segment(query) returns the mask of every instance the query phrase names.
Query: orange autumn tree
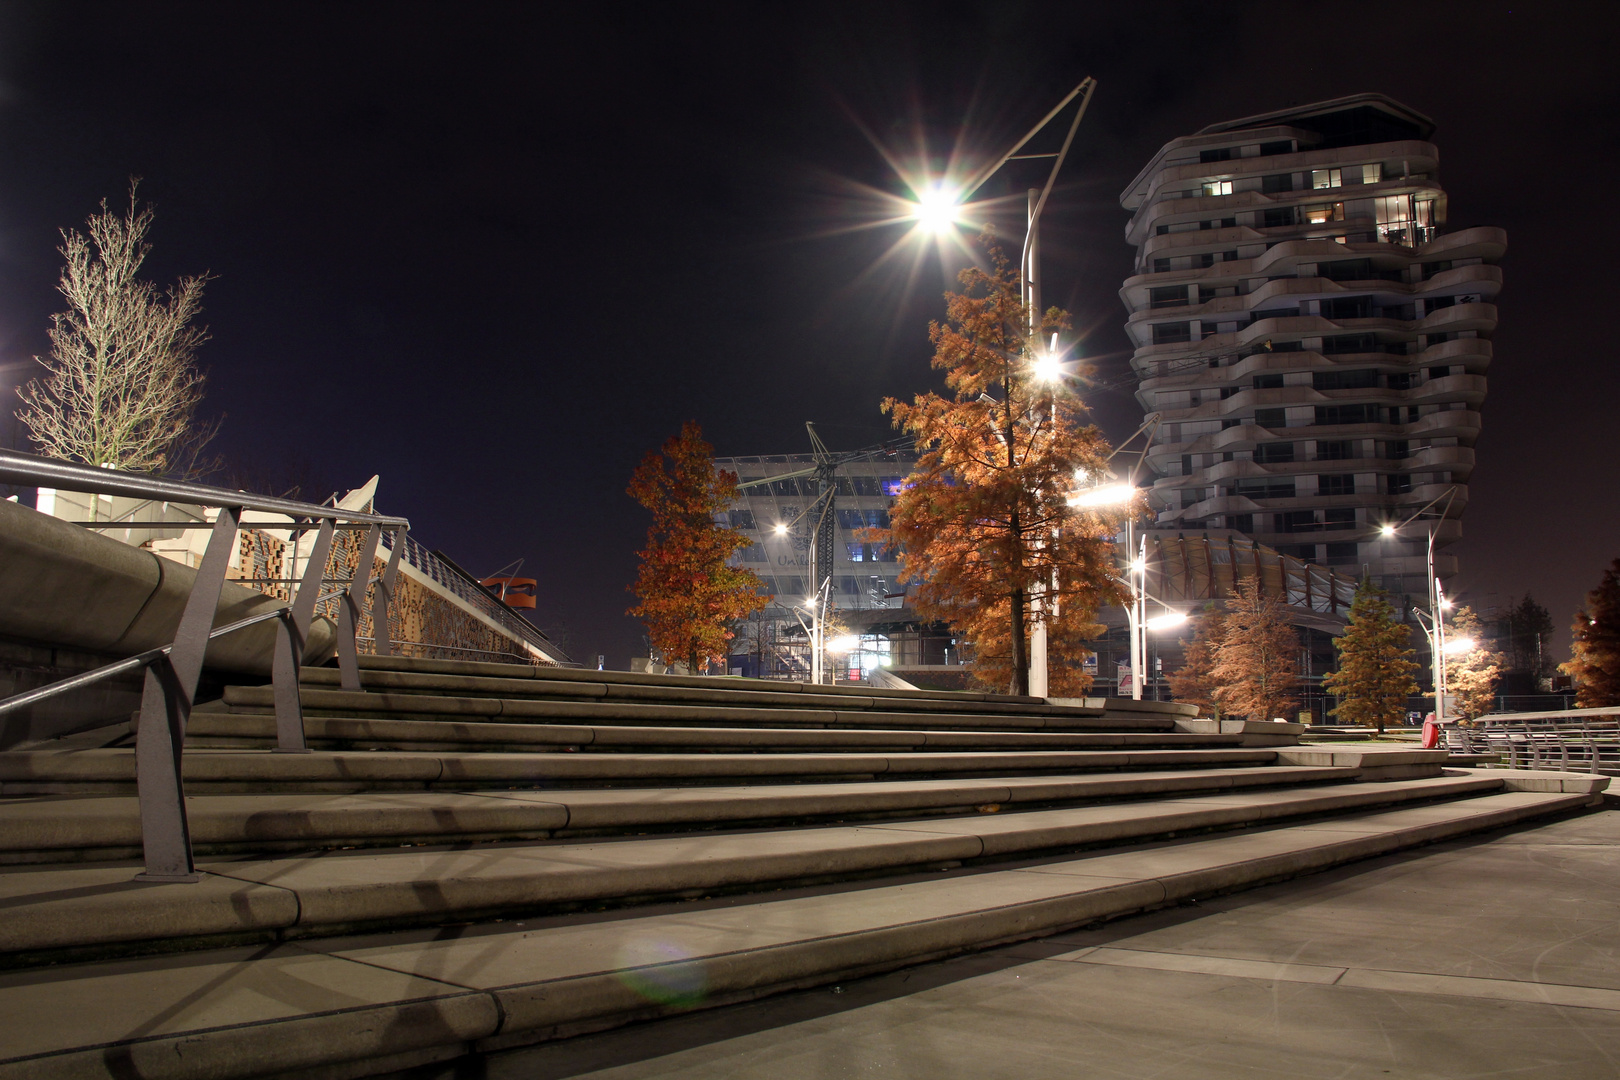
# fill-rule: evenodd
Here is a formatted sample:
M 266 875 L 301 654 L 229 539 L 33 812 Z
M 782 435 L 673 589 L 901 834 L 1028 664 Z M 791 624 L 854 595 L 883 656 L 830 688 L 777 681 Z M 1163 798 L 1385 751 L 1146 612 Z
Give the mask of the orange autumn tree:
M 763 608 L 770 598 L 762 580 L 750 570 L 729 565 L 727 560 L 751 542 L 750 537 L 715 520 L 737 497 L 737 474 L 714 468 L 711 445 L 704 440 L 698 423 L 690 421 L 658 451 L 649 451 L 634 473 L 627 492 L 653 514 L 635 583 L 630 588 L 640 602 L 627 612 L 645 623 L 651 645 L 667 659 L 685 659 L 689 672 L 698 673 L 701 664 L 723 659 L 732 636 L 731 625 Z
M 922 616 L 947 623 L 974 644 L 976 679 L 1015 694 L 1028 693 L 1029 635 L 1036 619 L 1046 622 L 1051 696 L 1082 694 L 1092 682 L 1081 666 L 1086 642 L 1103 632 L 1094 618 L 1100 605 L 1123 602 L 1110 538 L 1120 530 L 1118 517 L 1069 506 L 1079 475 L 1103 476 L 1110 447 L 1096 426 L 1081 424 L 1084 406 L 1063 383 L 1038 380 L 1031 362 L 1048 336 L 1068 327 L 1066 313 L 1050 308 L 1031 331 L 1017 273 L 987 236 L 992 269 L 970 268 L 961 272 L 962 293 L 947 293 L 946 322 L 930 324 L 934 367 L 944 372 L 951 397 L 925 392 L 908 405 L 890 397 L 882 404 L 895 426 L 914 437 L 922 456 L 890 511 L 891 527 L 876 537 L 901 547 L 902 581 L 913 585 L 909 598 Z M 1055 603 L 1031 604 L 1056 574 Z

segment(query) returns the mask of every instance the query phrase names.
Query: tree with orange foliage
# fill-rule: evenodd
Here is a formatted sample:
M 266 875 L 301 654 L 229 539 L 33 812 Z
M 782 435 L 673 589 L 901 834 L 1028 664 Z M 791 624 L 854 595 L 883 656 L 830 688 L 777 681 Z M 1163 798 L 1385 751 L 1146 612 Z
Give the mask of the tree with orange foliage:
M 1217 648 L 1224 639 L 1224 614 L 1211 603 L 1197 618 L 1193 636 L 1185 647 L 1183 666 L 1169 676 L 1167 681 L 1174 701 L 1197 705 L 1202 716 L 1219 716 L 1214 694 L 1217 685 L 1213 676 Z
M 645 623 L 651 645 L 667 659 L 684 659 L 694 674 L 711 660 L 722 660 L 732 636 L 731 625 L 763 608 L 770 598 L 762 580 L 750 570 L 729 565 L 727 560 L 752 541 L 746 534 L 717 523 L 716 518 L 737 496 L 738 475 L 713 467 L 712 446 L 704 440 L 698 423 L 690 421 L 658 451 L 649 451 L 634 473 L 627 492 L 653 514 L 635 583 L 630 587 L 640 602 L 627 612 Z
M 1079 475 L 1102 476 L 1110 447 L 1096 426 L 1080 424 L 1084 406 L 1062 382 L 1042 382 L 1032 368 L 1043 340 L 1068 326 L 1066 313 L 1050 308 L 1032 330 L 1018 275 L 986 234 L 992 269 L 968 268 L 959 276 L 964 292 L 946 294 L 946 322 L 930 324 L 934 368 L 942 370 L 952 397 L 923 393 L 908 405 L 890 397 L 882 405 L 897 427 L 914 437 L 921 454 L 907 485 L 890 509 L 891 527 L 876 537 L 900 545 L 903 581 L 914 585 L 909 597 L 923 617 L 946 622 L 975 645 L 975 678 L 1018 695 L 1028 693 L 1028 636 L 1036 619 L 1046 622 L 1050 657 L 1049 693 L 1057 697 L 1084 693 L 1091 681 L 1081 667 L 1086 642 L 1103 631 L 1094 619 L 1099 605 L 1124 602 L 1110 538 L 1119 531 L 1119 516 L 1069 506 Z M 1031 607 L 1035 595 L 1048 601 Z
M 1212 695 L 1215 703 L 1225 712 L 1257 721 L 1271 721 L 1298 706 L 1298 665 L 1300 645 L 1298 636 L 1287 621 L 1287 610 L 1280 600 L 1263 590 L 1257 574 L 1241 579 L 1229 600 L 1210 676 L 1216 685 Z

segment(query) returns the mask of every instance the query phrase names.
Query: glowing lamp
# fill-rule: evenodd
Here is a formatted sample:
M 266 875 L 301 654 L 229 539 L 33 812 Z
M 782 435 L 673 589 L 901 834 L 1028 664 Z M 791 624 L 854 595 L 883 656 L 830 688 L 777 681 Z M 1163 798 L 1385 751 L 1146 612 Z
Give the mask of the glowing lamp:
M 1383 524 L 1380 529 L 1380 534 L 1386 538 L 1393 537 L 1396 533 L 1396 527 L 1392 524 Z
M 860 643 L 858 636 L 848 635 L 832 639 L 825 645 L 828 652 L 839 654 L 846 654 L 857 649 Z
M 787 534 L 788 530 L 788 524 L 781 522 L 779 522 L 774 525 L 774 533 L 779 536 L 783 536 Z
M 1117 484 L 1098 487 L 1069 499 L 1069 505 L 1080 507 L 1096 507 L 1121 505 L 1129 502 L 1136 496 L 1136 488 L 1129 484 Z
M 1456 655 L 1471 652 L 1477 647 L 1477 642 L 1472 637 L 1460 637 L 1447 640 L 1442 650 L 1448 655 Z
M 921 228 L 937 235 L 947 234 L 957 225 L 959 210 L 957 193 L 935 185 L 918 193 L 917 201 L 914 206 L 913 215 Z
M 1144 624 L 1149 631 L 1161 631 L 1186 623 L 1189 617 L 1185 614 L 1180 612 L 1169 612 L 1147 620 Z

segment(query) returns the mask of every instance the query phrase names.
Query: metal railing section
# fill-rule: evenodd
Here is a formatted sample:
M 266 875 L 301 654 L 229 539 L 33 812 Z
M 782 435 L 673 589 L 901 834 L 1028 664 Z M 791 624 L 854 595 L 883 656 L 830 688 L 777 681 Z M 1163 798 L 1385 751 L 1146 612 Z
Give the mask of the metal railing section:
M 1521 769 L 1546 769 L 1620 775 L 1620 707 L 1547 713 L 1493 714 L 1475 719 L 1468 726 L 1446 725 L 1446 748 L 1458 752 L 1496 755 L 1503 766 Z
M 145 679 L 135 735 L 136 780 L 145 868 L 137 880 L 190 883 L 199 879 L 193 858 L 182 782 L 184 737 L 209 640 L 272 619 L 278 623 L 272 670 L 278 752 L 308 752 L 299 692 L 299 669 L 318 602 L 335 597 L 339 600 L 337 647 L 342 688 L 360 690 L 356 633 L 367 592 L 372 594 L 372 624 L 381 629 L 376 652 L 387 654 L 388 608 L 395 594 L 402 537 L 408 537 L 408 520 L 43 458 L 0 450 L 0 483 L 176 502 L 219 508 L 172 644 L 0 701 L 0 715 L 129 671 L 145 668 Z M 213 624 L 244 510 L 291 516 L 294 534 L 316 529 L 316 541 L 290 605 L 217 628 Z M 341 589 L 322 595 L 328 558 L 338 528 L 365 529 L 356 570 Z M 385 531 L 394 539 L 384 571 L 373 587 L 375 557 Z
M 448 560 L 418 543 L 413 536 L 405 534 L 401 552 L 403 561 L 415 570 L 481 613 L 489 622 L 503 629 L 511 638 L 531 646 L 545 657 L 548 663 L 563 663 L 559 648 L 536 627 L 504 604 L 474 578 Z M 394 551 L 390 543 L 389 548 L 391 559 Z

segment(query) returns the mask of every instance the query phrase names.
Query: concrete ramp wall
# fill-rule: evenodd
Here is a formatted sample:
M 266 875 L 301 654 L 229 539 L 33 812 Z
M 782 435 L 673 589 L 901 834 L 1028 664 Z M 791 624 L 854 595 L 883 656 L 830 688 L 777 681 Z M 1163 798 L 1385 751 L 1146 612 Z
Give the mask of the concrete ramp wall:
M 194 569 L 8 501 L 0 501 L 0 635 L 28 643 L 66 646 L 122 658 L 171 642 L 196 576 Z M 273 620 L 222 637 L 210 643 L 205 665 L 218 671 L 268 676 L 276 632 Z M 225 582 L 213 624 L 217 626 L 281 607 L 286 603 L 238 584 Z M 318 618 L 312 627 L 304 663 L 318 663 L 333 655 L 336 630 L 328 620 Z

